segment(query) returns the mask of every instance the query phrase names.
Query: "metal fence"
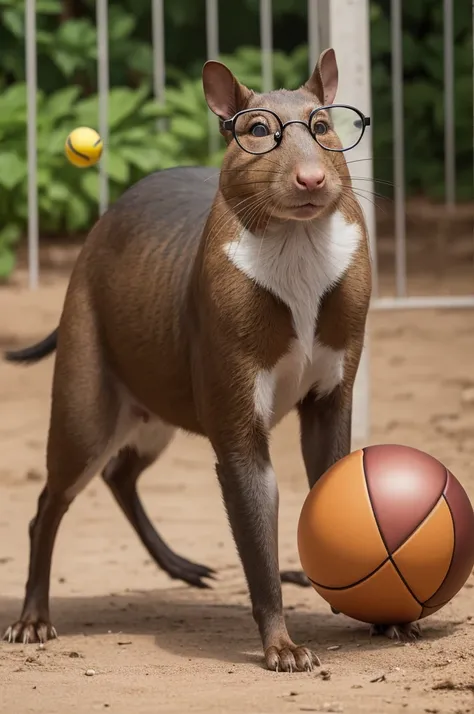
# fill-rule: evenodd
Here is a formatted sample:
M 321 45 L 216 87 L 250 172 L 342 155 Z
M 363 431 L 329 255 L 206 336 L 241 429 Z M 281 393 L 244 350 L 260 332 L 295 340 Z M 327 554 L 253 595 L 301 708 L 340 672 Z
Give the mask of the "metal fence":
M 446 296 L 440 295 L 413 296 L 407 295 L 407 257 L 404 146 L 402 21 L 402 0 L 391 0 L 393 135 L 395 241 L 395 296 L 382 298 L 379 294 L 374 210 L 372 205 L 364 206 L 369 232 L 373 262 L 374 286 L 372 309 L 474 307 L 474 294 Z M 335 48 L 340 69 L 340 99 L 358 106 L 367 115 L 371 116 L 371 78 L 369 0 L 307 0 L 309 64 L 312 71 L 320 51 L 329 45 Z M 36 0 L 25 0 L 26 24 L 26 59 L 28 98 L 28 213 L 29 284 L 32 289 L 37 287 L 39 279 L 39 240 L 36 159 L 36 101 L 37 79 L 36 54 Z M 453 211 L 455 204 L 455 120 L 454 112 L 453 0 L 443 0 L 444 22 L 444 82 L 446 211 Z M 104 142 L 104 154 L 99 166 L 100 176 L 99 212 L 104 212 L 108 205 L 107 155 L 109 70 L 108 49 L 108 0 L 96 0 L 98 59 L 97 75 L 99 98 L 98 128 Z M 157 101 L 164 102 L 166 80 L 165 69 L 164 0 L 151 0 L 154 67 L 154 91 Z M 272 54 L 272 0 L 260 0 L 260 28 L 263 88 L 266 92 L 273 87 Z M 369 431 L 369 357 L 366 349 L 361 365 L 356 402 L 355 429 L 360 438 L 367 438 Z M 365 189 L 373 187 L 370 134 L 366 133 L 363 143 L 354 149 L 350 167 L 358 166 L 356 182 L 363 179 Z M 208 59 L 217 58 L 219 53 L 219 31 L 218 0 L 206 0 L 206 34 Z M 219 140 L 215 118 L 210 114 L 210 149 L 214 150 Z M 471 19 L 474 27 L 474 0 Z

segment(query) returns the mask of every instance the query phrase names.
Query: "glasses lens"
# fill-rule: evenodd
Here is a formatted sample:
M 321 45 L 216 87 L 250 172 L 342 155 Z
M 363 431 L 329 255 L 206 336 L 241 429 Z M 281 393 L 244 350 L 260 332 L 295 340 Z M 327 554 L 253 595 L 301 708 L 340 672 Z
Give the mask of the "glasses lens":
M 281 129 L 278 119 L 270 112 L 263 110 L 249 110 L 239 115 L 236 120 L 235 125 L 235 130 L 236 138 L 241 148 L 252 153 L 264 153 L 276 147 L 277 146 Z
M 318 143 L 325 148 L 335 150 L 347 150 L 354 146 L 360 139 L 364 131 L 363 120 L 361 116 L 353 109 L 346 107 L 333 107 L 316 112 L 313 116 L 311 126 L 311 130 Z

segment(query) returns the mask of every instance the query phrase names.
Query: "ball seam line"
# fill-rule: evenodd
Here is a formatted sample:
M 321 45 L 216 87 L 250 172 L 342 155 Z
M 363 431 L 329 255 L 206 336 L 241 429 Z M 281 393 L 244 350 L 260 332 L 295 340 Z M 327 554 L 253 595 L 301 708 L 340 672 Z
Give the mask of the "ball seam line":
M 375 513 L 370 495 L 370 490 L 366 476 L 365 465 L 365 450 L 362 448 L 363 454 L 364 477 L 365 479 L 373 514 L 377 524 L 384 545 L 387 551 L 389 558 L 397 553 L 401 547 L 407 543 L 408 541 L 424 523 L 443 498 L 448 484 L 448 470 L 445 468 L 446 474 L 445 482 L 441 492 L 436 501 L 431 505 L 429 510 L 423 518 L 396 548 L 392 553 L 390 553 L 382 533 L 377 517 Z
M 366 474 L 365 463 L 365 451 L 363 448 L 363 469 L 364 479 L 369 497 L 369 500 L 374 518 L 379 532 L 380 537 L 386 550 L 389 560 L 408 591 L 415 601 L 421 608 L 420 617 L 423 611 L 423 605 L 413 592 L 409 586 L 397 565 L 394 561 L 392 555 L 389 550 L 381 529 L 377 516 L 373 506 L 369 485 Z
M 390 562 L 390 558 L 388 557 L 373 570 L 362 578 L 357 581 L 352 583 L 348 585 L 340 586 L 327 586 L 323 584 L 317 582 L 313 580 L 308 576 L 307 576 L 311 583 L 316 586 L 330 591 L 343 591 L 349 589 L 358 585 L 362 583 L 367 580 L 380 570 L 387 562 Z
M 423 606 L 431 599 L 435 597 L 442 587 L 446 581 L 450 573 L 452 566 L 456 549 L 456 530 L 454 517 L 448 501 L 443 491 L 442 497 L 448 508 L 450 515 L 452 523 L 453 529 L 453 546 L 450 563 L 447 570 L 442 582 L 433 594 L 424 601 Z M 434 605 L 431 607 L 439 607 Z M 448 479 L 448 472 L 447 474 L 447 481 Z M 447 483 L 444 489 L 446 489 Z M 430 607 L 428 604 L 426 607 Z M 450 597 L 447 602 L 451 599 Z
M 72 144 L 70 137 L 68 137 L 67 142 L 68 147 L 74 154 L 83 159 L 87 161 L 90 161 L 90 157 L 78 151 Z

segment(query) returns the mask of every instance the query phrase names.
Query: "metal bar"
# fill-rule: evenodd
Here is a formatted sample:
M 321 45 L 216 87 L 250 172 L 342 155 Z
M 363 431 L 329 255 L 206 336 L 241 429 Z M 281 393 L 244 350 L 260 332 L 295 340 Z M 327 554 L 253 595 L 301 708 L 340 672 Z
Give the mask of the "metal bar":
M 102 139 L 104 148 L 101 160 L 99 166 L 99 212 L 101 216 L 107 210 L 109 202 L 109 187 L 107 166 L 108 150 L 108 103 L 109 81 L 108 36 L 108 0 L 97 0 L 96 6 L 97 41 L 98 63 L 98 113 L 99 133 Z
M 154 96 L 157 103 L 164 103 L 165 97 L 165 83 L 166 79 L 165 72 L 165 41 L 164 18 L 164 5 L 163 0 L 152 0 L 152 39 L 153 61 L 153 78 Z M 159 119 L 157 123 L 157 130 L 163 130 L 165 126 L 164 120 Z
M 218 0 L 206 0 L 206 30 L 207 56 L 208 60 L 217 60 L 219 53 L 219 30 L 218 7 Z M 215 116 L 210 110 L 208 114 L 209 128 L 209 154 L 213 154 L 219 149 L 219 139 L 218 124 Z
M 309 75 L 311 75 L 316 65 L 321 50 L 320 41 L 319 16 L 318 7 L 318 0 L 308 0 L 308 51 Z
M 26 0 L 25 9 L 25 34 L 26 66 L 27 96 L 27 155 L 28 177 L 28 254 L 29 288 L 34 290 L 38 287 L 39 279 L 39 229 L 37 179 L 37 64 L 36 41 L 36 0 Z
M 328 40 L 321 39 L 321 47 L 334 47 L 339 67 L 339 76 L 337 100 L 357 107 L 371 117 L 371 72 L 370 49 L 370 0 L 333 0 L 329 3 L 318 0 L 318 10 L 320 17 L 320 37 Z M 370 319 L 366 328 L 364 345 L 354 385 L 352 419 L 352 434 L 355 443 L 366 442 L 370 438 L 371 412 L 371 372 Z M 372 179 L 372 153 L 371 132 L 368 131 L 359 145 L 348 153 L 348 166 L 356 188 L 357 177 L 368 180 L 362 185 L 366 188 L 371 187 Z M 375 215 L 374 206 L 371 201 L 361 202 L 368 229 L 371 251 L 374 255 L 372 264 L 374 287 L 376 291 L 377 275 L 377 267 L 375 257 Z
M 401 0 L 391 0 L 392 89 L 394 140 L 393 154 L 394 166 L 395 228 L 395 250 L 396 290 L 397 296 L 406 296 L 407 278 L 406 241 L 405 206 L 404 130 L 403 71 L 402 40 L 402 13 Z
M 474 308 L 474 295 L 468 295 L 464 296 L 412 296 L 400 298 L 396 297 L 379 298 L 372 301 L 370 306 L 371 310 L 424 309 L 449 309 Z
M 263 92 L 268 92 L 272 90 L 273 86 L 273 70 L 272 53 L 273 49 L 272 12 L 272 0 L 260 0 L 260 36 L 262 63 L 262 86 Z
M 455 126 L 454 103 L 454 39 L 453 16 L 453 0 L 443 0 L 443 12 L 444 16 L 443 29 L 444 51 L 444 149 L 445 175 L 445 199 L 448 210 L 453 210 L 455 203 L 456 184 L 455 151 Z

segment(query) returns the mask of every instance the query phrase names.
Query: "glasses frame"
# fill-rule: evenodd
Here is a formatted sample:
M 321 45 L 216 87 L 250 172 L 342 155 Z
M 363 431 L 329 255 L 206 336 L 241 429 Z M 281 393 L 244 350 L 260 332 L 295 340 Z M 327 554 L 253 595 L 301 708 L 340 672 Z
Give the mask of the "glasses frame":
M 262 155 L 270 152 L 277 148 L 281 144 L 285 128 L 292 124 L 301 124 L 307 128 L 311 136 L 323 150 L 341 153 L 355 148 L 361 141 L 365 132 L 366 127 L 370 126 L 371 122 L 370 117 L 365 116 L 359 109 L 350 105 L 342 104 L 332 104 L 315 108 L 311 112 L 307 122 L 297 119 L 288 121 L 283 123 L 278 115 L 272 110 L 267 108 L 261 107 L 245 109 L 238 112 L 232 117 L 226 120 L 221 120 L 221 125 L 222 129 L 232 132 L 233 137 L 240 148 L 251 155 Z M 326 110 L 340 108 L 353 110 L 360 117 L 362 124 L 362 128 L 360 136 L 356 142 L 348 147 L 340 149 L 329 148 L 323 145 L 318 139 L 316 134 L 311 131 L 311 124 L 312 120 L 317 113 Z M 240 116 L 245 114 L 259 111 L 271 114 L 276 120 L 280 128 L 274 135 L 275 145 L 264 151 L 251 151 L 247 149 L 240 143 L 236 130 L 236 122 Z

